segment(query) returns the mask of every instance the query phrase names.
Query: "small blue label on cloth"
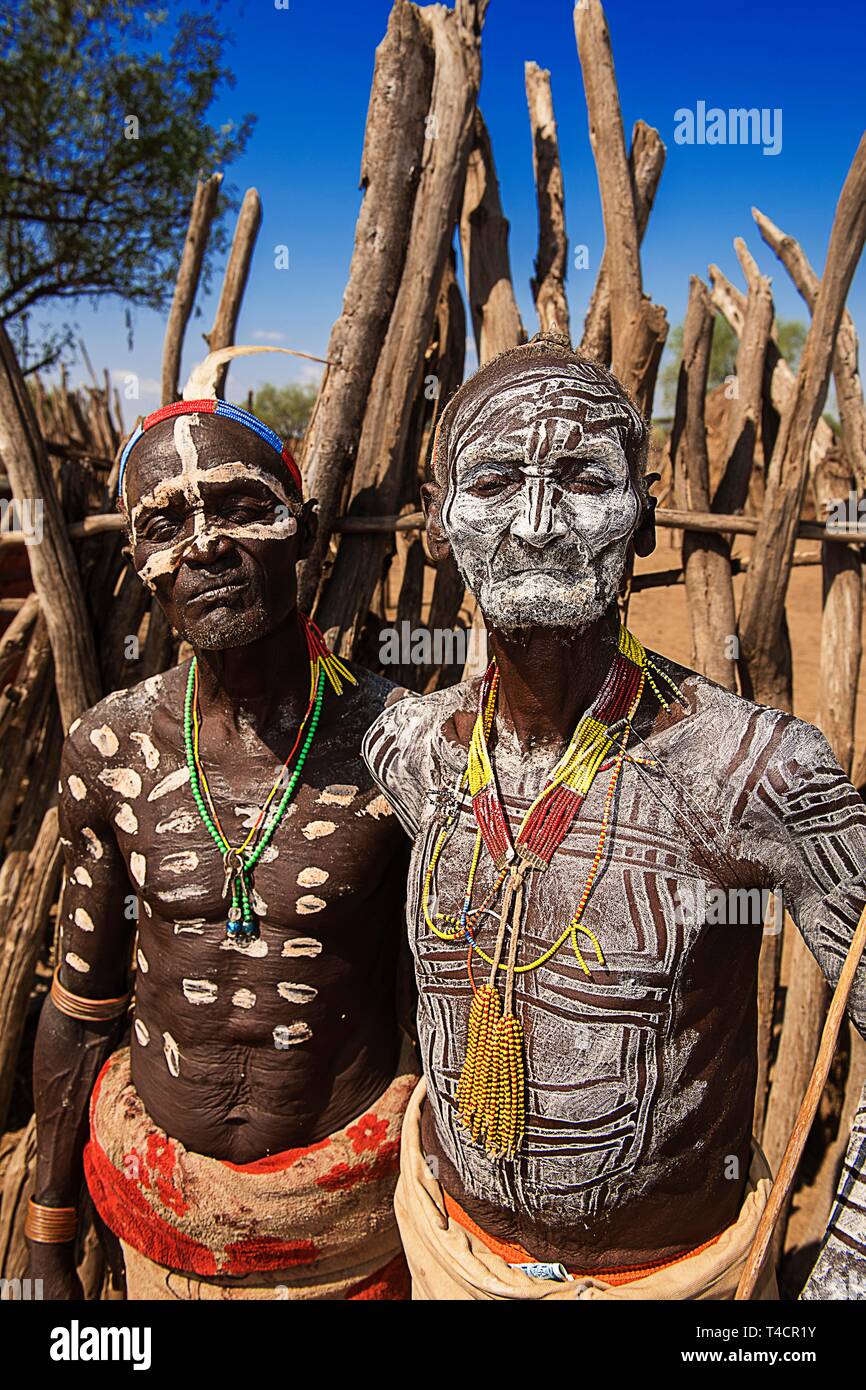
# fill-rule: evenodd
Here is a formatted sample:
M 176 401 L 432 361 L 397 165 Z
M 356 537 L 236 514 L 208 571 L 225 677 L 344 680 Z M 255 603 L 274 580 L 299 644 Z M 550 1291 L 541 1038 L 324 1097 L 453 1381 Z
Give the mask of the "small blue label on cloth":
M 530 1278 L 550 1280 L 561 1282 L 569 1281 L 572 1277 L 561 1263 L 530 1262 L 526 1263 L 510 1264 L 511 1268 L 520 1270 Z

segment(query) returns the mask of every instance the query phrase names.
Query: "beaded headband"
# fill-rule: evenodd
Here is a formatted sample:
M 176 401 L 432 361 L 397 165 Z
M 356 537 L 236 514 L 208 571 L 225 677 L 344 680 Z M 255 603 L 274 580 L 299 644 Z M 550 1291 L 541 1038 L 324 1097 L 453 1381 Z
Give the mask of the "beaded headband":
M 295 489 L 302 495 L 302 483 L 300 471 L 292 456 L 277 434 L 250 412 L 220 399 L 207 398 L 198 400 L 182 400 L 163 407 L 141 420 L 123 448 L 120 459 L 118 475 L 118 497 L 122 499 L 122 490 L 126 467 L 131 451 L 146 431 L 163 420 L 186 414 L 209 414 L 233 420 L 249 429 L 266 442 L 281 458 L 285 464 Z

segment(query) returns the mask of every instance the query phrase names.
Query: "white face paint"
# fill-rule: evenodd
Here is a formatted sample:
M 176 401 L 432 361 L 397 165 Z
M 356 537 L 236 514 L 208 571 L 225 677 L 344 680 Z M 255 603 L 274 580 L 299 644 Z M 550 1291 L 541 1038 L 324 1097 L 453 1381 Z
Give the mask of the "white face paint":
M 605 613 L 615 599 L 625 568 L 628 546 L 640 520 L 641 508 L 623 447 L 631 408 L 581 367 L 556 369 L 535 367 L 482 398 L 470 397 L 459 409 L 450 430 L 448 485 L 442 507 L 442 523 L 462 576 L 491 624 L 505 631 L 538 626 L 586 627 Z
M 133 852 L 130 856 L 130 870 L 133 877 L 138 885 L 142 886 L 144 882 L 146 874 L 146 861 L 145 856 L 138 852 Z
M 145 540 L 151 553 L 138 569 L 140 579 L 153 590 L 158 577 L 178 569 L 188 552 L 212 539 L 224 536 L 237 540 L 283 540 L 297 533 L 296 500 L 291 498 L 277 478 L 252 463 L 238 460 L 203 468 L 192 431 L 200 422 L 200 416 L 194 414 L 176 417 L 172 436 L 180 467 L 178 471 L 160 481 L 152 491 L 141 496 L 129 513 L 133 549 Z M 274 517 L 265 521 L 236 522 L 228 518 L 209 516 L 201 487 L 252 479 L 259 482 L 274 501 Z M 183 500 L 193 519 L 192 529 L 187 528 L 184 535 L 161 541 L 159 524 L 149 520 L 157 513 L 179 499 Z
M 105 758 L 112 757 L 118 751 L 119 743 L 116 735 L 109 725 L 103 725 L 92 730 L 89 735 L 90 741 Z
M 86 797 L 87 791 L 86 786 L 82 779 L 77 775 L 73 775 L 68 778 L 68 787 L 71 794 L 75 800 L 80 801 Z

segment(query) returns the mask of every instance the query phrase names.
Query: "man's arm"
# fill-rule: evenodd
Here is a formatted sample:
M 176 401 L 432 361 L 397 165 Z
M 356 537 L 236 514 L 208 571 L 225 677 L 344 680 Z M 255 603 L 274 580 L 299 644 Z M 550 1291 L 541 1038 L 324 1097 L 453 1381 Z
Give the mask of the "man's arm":
M 96 763 L 88 755 L 87 720 L 64 746 L 61 768 L 60 830 L 64 855 L 64 886 L 57 963 L 60 984 L 73 995 L 86 1001 L 121 997 L 128 988 L 128 970 L 135 924 L 133 916 L 125 914 L 126 897 L 131 891 L 126 871 L 107 818 Z M 62 1012 L 49 995 L 40 1016 L 34 1055 L 34 1087 L 38 1145 L 34 1202 L 48 1207 L 78 1207 L 83 1179 L 82 1154 L 87 1137 L 88 1101 L 98 1072 L 117 1041 L 124 1021 L 83 1022 Z M 30 1240 L 31 1265 L 34 1276 L 42 1279 L 46 1298 L 81 1297 L 74 1269 L 74 1243 L 53 1244 Z
M 402 688 L 395 688 L 389 695 L 384 709 L 368 730 L 362 742 L 362 756 L 373 779 L 383 792 L 407 834 L 413 839 L 418 832 L 422 810 L 429 787 L 427 764 L 429 756 L 429 741 L 425 739 L 417 715 L 418 697 Z
M 778 751 L 753 791 L 741 831 L 751 854 L 750 832 L 760 845 L 759 856 L 783 894 L 785 904 L 830 984 L 835 987 L 866 897 L 866 806 L 839 766 L 824 736 L 814 727 L 792 719 L 779 744 Z M 819 1256 L 802 1296 L 808 1299 L 866 1299 L 866 1090 L 854 1121 L 831 1220 Z M 858 967 L 849 1002 L 849 1013 L 860 1034 L 866 1037 L 866 962 Z

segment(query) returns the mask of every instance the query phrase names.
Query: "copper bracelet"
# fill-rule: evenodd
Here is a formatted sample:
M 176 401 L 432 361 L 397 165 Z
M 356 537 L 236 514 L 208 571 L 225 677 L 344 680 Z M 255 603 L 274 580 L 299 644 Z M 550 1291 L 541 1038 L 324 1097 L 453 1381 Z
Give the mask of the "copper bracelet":
M 115 998 L 97 1000 L 76 995 L 68 990 L 60 983 L 58 970 L 54 974 L 50 991 L 51 998 L 56 1008 L 65 1015 L 83 1022 L 102 1022 L 117 1019 L 127 1011 L 132 991 Z
M 51 1207 L 36 1203 L 31 1197 L 28 1204 L 25 1220 L 25 1235 L 29 1240 L 40 1243 L 52 1244 L 69 1243 L 75 1239 L 77 1228 L 77 1209 L 73 1207 Z

